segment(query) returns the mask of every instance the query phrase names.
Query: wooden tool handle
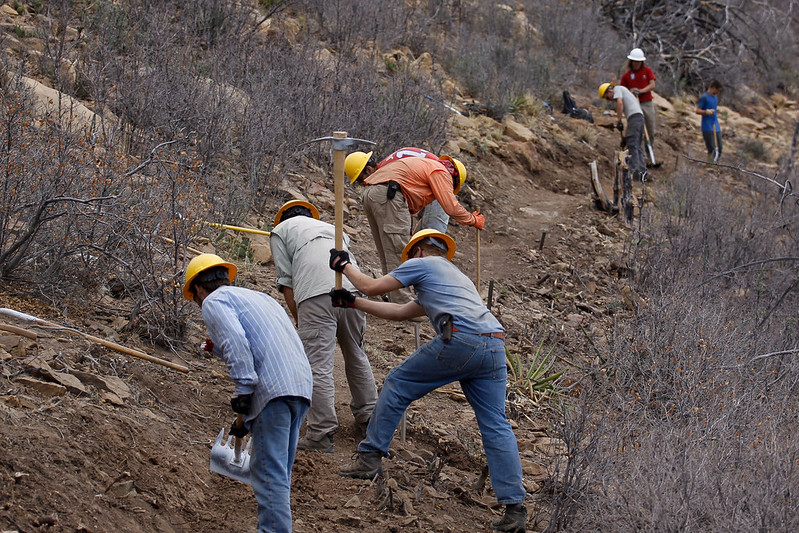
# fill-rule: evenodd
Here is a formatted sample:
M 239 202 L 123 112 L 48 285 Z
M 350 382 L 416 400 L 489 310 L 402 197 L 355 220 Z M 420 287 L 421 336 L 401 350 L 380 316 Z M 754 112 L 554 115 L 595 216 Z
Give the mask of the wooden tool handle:
M 188 367 L 174 363 L 145 353 L 135 349 L 129 348 L 107 340 L 84 333 L 74 331 L 67 329 L 71 332 L 84 337 L 108 348 L 145 360 L 183 372 L 188 372 Z
M 33 332 L 24 329 L 9 325 L 4 324 L 0 324 L 0 330 L 7 331 L 15 334 L 21 336 L 34 340 L 38 339 L 37 338 L 37 334 Z
M 37 317 L 14 310 L 6 308 L 0 308 L 0 315 L 7 315 L 21 320 L 35 323 L 44 326 L 61 329 L 69 332 L 75 335 L 82 336 L 96 343 L 111 349 L 177 370 L 183 372 L 188 372 L 188 368 L 184 366 L 152 356 L 141 351 L 126 347 L 121 345 L 83 332 L 41 319 Z
M 475 284 L 479 295 L 480 290 L 480 286 L 481 278 L 480 280 L 481 264 L 480 237 L 481 230 L 475 227 L 476 235 L 476 280 Z M 479 214 L 479 209 L 475 211 Z
M 345 150 L 334 150 L 334 180 L 335 202 L 335 248 L 338 250 L 343 250 L 343 210 L 345 163 L 346 154 Z M 342 272 L 336 272 L 335 277 L 335 289 L 342 289 Z M 343 139 L 347 137 L 347 133 L 342 131 L 337 131 L 333 133 L 333 137 L 337 139 Z
M 234 462 L 239 463 L 241 459 L 241 451 L 243 438 L 239 437 L 234 437 Z M 244 424 L 243 417 L 242 413 L 237 413 L 236 424 L 236 428 L 238 429 L 242 428 Z

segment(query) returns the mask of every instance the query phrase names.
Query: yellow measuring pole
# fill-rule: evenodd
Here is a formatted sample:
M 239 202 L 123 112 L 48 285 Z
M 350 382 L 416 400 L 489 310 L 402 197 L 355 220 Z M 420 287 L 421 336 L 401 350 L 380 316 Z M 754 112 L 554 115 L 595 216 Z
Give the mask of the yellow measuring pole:
M 215 227 L 236 231 L 245 232 L 269 236 L 272 234 L 266 231 L 256 229 L 237 226 L 228 225 L 216 223 L 204 222 L 205 224 L 210 226 Z

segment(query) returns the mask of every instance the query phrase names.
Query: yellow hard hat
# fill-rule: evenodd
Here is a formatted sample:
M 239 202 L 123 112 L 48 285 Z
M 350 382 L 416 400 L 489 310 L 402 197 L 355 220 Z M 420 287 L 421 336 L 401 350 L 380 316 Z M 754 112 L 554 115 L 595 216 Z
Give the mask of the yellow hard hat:
M 228 280 L 232 283 L 237 274 L 237 268 L 234 264 L 226 262 L 217 255 L 205 253 L 197 256 L 192 259 L 186 269 L 186 280 L 182 291 L 184 296 L 188 300 L 194 300 L 194 296 L 190 288 L 193 281 L 200 273 L 216 266 L 222 266 L 227 268 L 228 276 Z
M 414 234 L 408 243 L 403 249 L 401 256 L 402 263 L 408 259 L 408 254 L 415 244 L 427 238 L 436 238 L 443 242 L 447 249 L 447 259 L 451 261 L 456 251 L 456 245 L 453 239 L 448 235 L 432 229 L 423 229 Z
M 320 219 L 318 209 L 312 204 L 306 201 L 300 200 L 293 200 L 283 204 L 276 213 L 274 220 L 273 227 L 275 227 L 279 224 L 284 213 L 290 208 L 299 206 L 307 208 L 311 213 L 312 217 L 318 220 Z
M 466 179 L 467 172 L 465 167 L 460 161 L 447 155 L 443 155 L 439 157 L 442 160 L 447 160 L 451 161 L 454 165 L 458 173 L 459 183 L 454 189 L 454 194 L 457 194 L 462 186 Z
M 345 160 L 345 173 L 350 179 L 350 184 L 354 183 L 355 181 L 367 165 L 368 162 L 374 152 L 365 153 L 363 152 L 357 151 L 348 155 Z
M 611 83 L 604 83 L 598 88 L 600 98 L 604 98 L 606 93 L 608 89 L 613 87 L 614 85 Z

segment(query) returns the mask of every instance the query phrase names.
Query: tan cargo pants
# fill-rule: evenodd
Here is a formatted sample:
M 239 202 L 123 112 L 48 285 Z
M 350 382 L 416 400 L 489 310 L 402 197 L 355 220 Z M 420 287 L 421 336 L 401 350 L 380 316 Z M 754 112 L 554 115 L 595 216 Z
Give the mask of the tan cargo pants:
M 380 184 L 366 186 L 363 197 L 363 207 L 369 223 L 381 264 L 384 276 L 401 264 L 401 253 L 411 236 L 411 216 L 404 197 L 399 190 L 391 201 L 387 199 L 387 185 Z M 413 300 L 411 290 L 407 287 L 389 293 L 390 302 L 402 304 Z
M 364 313 L 354 309 L 334 308 L 328 295 L 324 294 L 301 301 L 298 307 L 298 332 L 306 352 L 313 373 L 313 390 L 310 408 L 306 420 L 306 438 L 319 441 L 339 427 L 335 408 L 334 360 L 336 339 L 344 358 L 344 368 L 351 395 L 350 408 L 356 422 L 368 422 L 377 399 L 377 391 L 372 369 L 363 348 L 363 341 L 367 318 Z

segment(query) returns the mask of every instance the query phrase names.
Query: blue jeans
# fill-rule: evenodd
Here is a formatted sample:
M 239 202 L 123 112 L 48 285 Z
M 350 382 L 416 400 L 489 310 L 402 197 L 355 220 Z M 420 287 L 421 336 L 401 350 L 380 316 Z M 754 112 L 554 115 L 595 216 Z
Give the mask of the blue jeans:
M 433 229 L 445 234 L 448 228 L 449 216 L 437 200 L 435 200 L 423 208 L 420 223 L 417 231 L 424 229 Z
M 445 343 L 439 335 L 421 347 L 404 361 L 388 373 L 368 426 L 366 438 L 359 444 L 358 450 L 362 452 L 380 452 L 386 456 L 393 436 L 402 416 L 409 404 L 439 387 L 458 380 L 466 397 L 474 411 L 481 434 L 492 483 L 498 502 L 502 504 L 522 503 L 526 494 L 522 482 L 522 471 L 516 438 L 505 416 L 505 401 L 507 374 L 504 343 L 499 339 L 458 332 L 454 332 L 449 343 Z
M 258 524 L 257 533 L 290 533 L 292 529 L 292 520 L 290 504 L 291 472 L 295 456 L 300 427 L 309 408 L 309 401 L 304 398 L 286 396 L 276 398 L 270 401 L 253 421 L 250 426 L 253 442 L 250 466 L 253 487 L 258 506 Z

